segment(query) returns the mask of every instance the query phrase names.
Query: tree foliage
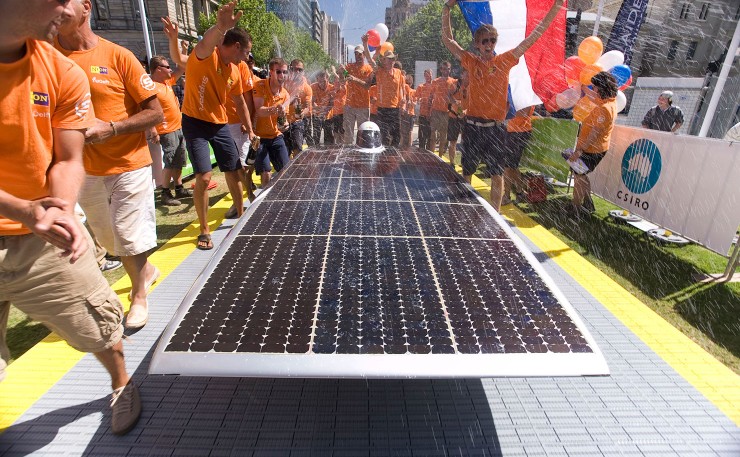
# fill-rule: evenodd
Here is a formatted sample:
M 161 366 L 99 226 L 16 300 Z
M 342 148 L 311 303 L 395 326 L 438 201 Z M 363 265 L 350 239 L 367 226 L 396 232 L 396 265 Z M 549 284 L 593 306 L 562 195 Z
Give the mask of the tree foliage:
M 442 42 L 441 23 L 443 1 L 435 0 L 425 5 L 420 11 L 409 19 L 390 40 L 393 44 L 396 52 L 405 69 L 412 74 L 416 60 L 434 61 L 438 62 L 449 61 L 456 65 L 453 55 L 448 51 Z M 452 9 L 451 22 L 455 39 L 463 49 L 467 49 L 472 41 L 472 36 L 458 7 Z
M 315 65 L 326 67 L 332 64 L 330 57 L 324 52 L 319 43 L 315 42 L 307 31 L 297 29 L 292 22 L 283 23 L 275 14 L 266 10 L 265 0 L 239 0 L 237 7 L 245 12 L 237 25 L 248 30 L 253 38 L 253 52 L 257 65 L 265 67 L 271 58 L 280 56 L 289 61 L 296 58 L 302 59 L 308 68 Z M 201 35 L 216 22 L 216 11 L 207 16 L 202 13 L 199 18 L 198 31 Z M 229 0 L 220 0 L 221 4 L 225 3 Z

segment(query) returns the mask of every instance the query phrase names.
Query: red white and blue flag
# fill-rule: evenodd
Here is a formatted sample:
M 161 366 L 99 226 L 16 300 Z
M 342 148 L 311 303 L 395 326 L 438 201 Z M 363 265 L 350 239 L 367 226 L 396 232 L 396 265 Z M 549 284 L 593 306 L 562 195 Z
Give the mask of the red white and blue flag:
M 542 37 L 521 57 L 519 63 L 510 71 L 510 92 L 515 110 L 542 103 L 568 88 L 564 71 L 566 9 L 562 8 Z M 458 3 L 472 34 L 483 24 L 492 24 L 497 30 L 499 35 L 495 51 L 498 55 L 514 48 L 529 35 L 542 20 L 553 5 L 553 0 L 459 0 Z

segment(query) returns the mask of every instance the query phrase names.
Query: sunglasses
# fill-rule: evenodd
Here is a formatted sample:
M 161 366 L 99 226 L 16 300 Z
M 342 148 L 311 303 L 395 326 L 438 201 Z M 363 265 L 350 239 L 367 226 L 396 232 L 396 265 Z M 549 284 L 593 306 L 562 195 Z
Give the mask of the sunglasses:
M 165 68 L 169 70 L 170 69 L 172 68 L 168 65 L 160 65 L 157 67 Z
M 486 45 L 490 43 L 492 44 L 496 44 L 497 39 L 493 38 L 485 38 L 481 40 L 481 44 L 484 45 Z
M 289 73 L 288 70 L 275 70 L 273 71 L 277 74 L 287 74 Z
M 292 68 L 293 71 L 298 72 L 304 72 L 304 68 Z

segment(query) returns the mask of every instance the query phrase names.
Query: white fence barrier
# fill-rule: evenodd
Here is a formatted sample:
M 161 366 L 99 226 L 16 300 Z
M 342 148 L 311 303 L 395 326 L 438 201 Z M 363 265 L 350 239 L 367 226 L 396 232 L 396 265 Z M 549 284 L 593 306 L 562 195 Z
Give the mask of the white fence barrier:
M 695 241 L 722 255 L 727 255 L 740 222 L 740 143 L 731 143 L 727 141 L 689 136 L 677 136 L 673 134 L 623 126 L 615 126 L 609 151 L 599 166 L 590 176 L 593 192 L 601 197 L 650 221 Z

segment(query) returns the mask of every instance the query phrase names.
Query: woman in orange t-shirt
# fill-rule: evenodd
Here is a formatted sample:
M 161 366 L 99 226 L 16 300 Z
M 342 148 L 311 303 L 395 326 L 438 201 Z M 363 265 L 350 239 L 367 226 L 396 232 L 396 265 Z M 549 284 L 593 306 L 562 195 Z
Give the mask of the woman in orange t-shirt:
M 570 213 L 577 215 L 579 211 L 589 211 L 583 205 L 585 198 L 591 194 L 590 182 L 587 175 L 595 169 L 606 154 L 609 146 L 611 134 L 613 130 L 617 115 L 616 102 L 617 88 L 616 79 L 610 73 L 602 71 L 590 79 L 597 97 L 592 101 L 597 105 L 583 121 L 574 153 L 567 159 L 572 162 L 580 158 L 589 170 L 585 174 L 575 173 L 573 200 L 573 206 L 568 208 Z

